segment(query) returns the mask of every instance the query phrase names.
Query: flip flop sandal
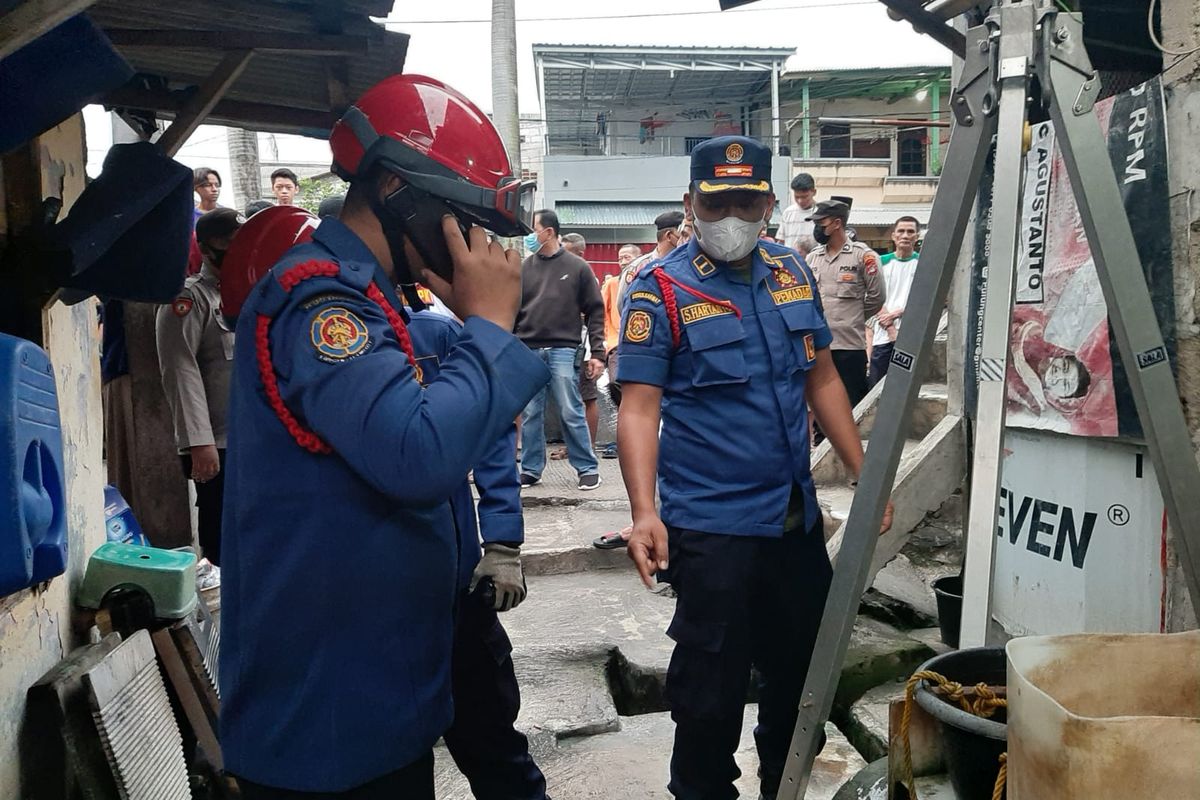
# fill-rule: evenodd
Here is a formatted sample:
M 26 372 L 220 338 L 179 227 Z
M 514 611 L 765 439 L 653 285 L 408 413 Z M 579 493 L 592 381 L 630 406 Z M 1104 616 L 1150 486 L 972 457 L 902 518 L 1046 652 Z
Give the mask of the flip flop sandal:
M 616 549 L 627 546 L 628 542 L 621 535 L 621 531 L 614 531 L 605 534 L 593 540 L 593 546 L 601 550 Z

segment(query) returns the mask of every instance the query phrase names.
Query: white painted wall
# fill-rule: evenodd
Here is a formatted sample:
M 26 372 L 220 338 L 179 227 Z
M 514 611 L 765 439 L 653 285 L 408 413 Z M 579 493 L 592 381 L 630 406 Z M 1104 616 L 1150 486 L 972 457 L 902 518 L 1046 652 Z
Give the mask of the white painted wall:
M 54 366 L 63 432 L 68 509 L 69 557 L 67 573 L 40 587 L 0 599 L 0 798 L 20 798 L 20 733 L 29 686 L 81 641 L 81 633 L 72 629 L 73 597 L 91 552 L 105 540 L 103 509 L 104 469 L 102 459 L 103 421 L 98 353 L 99 345 L 94 304 L 86 302 L 73 306 L 54 304 L 43 315 L 45 345 Z M 43 158 L 61 161 L 66 170 L 64 201 L 69 205 L 83 189 L 85 158 L 82 116 L 76 116 L 39 138 Z

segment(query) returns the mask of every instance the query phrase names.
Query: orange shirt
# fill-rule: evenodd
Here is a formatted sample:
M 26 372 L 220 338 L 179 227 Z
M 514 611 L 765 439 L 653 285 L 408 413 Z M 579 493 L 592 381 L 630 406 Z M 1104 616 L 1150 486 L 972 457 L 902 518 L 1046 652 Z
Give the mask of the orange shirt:
M 619 276 L 608 276 L 601 287 L 601 292 L 604 306 L 605 326 L 605 344 L 606 352 L 612 352 L 616 347 L 619 339 L 620 319 L 620 312 L 617 301 L 620 280 Z

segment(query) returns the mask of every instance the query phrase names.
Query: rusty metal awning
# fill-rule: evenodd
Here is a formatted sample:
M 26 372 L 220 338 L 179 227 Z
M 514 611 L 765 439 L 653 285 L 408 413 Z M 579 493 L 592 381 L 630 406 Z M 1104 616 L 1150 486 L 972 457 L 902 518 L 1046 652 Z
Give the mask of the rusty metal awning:
M 203 121 L 268 131 L 324 135 L 348 103 L 377 81 L 403 69 L 409 36 L 387 31 L 369 17 L 386 15 L 392 4 L 378 0 L 351 2 L 321 0 L 308 4 L 206 0 L 164 4 L 153 0 L 100 0 L 87 11 L 139 74 L 135 80 L 106 98 L 105 105 L 158 112 L 161 116 L 182 116 L 221 81 L 227 83 Z

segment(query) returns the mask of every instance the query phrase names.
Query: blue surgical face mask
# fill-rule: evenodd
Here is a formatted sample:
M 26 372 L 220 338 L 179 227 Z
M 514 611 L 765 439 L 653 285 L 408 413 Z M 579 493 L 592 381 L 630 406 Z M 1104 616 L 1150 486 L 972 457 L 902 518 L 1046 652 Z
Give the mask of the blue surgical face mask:
M 536 232 L 531 232 L 524 237 L 524 245 L 526 250 L 532 254 L 537 252 L 542 247 L 542 242 L 540 241 Z

